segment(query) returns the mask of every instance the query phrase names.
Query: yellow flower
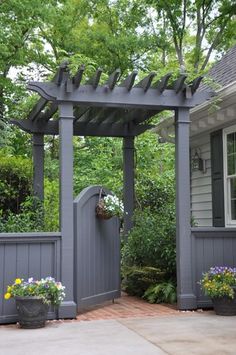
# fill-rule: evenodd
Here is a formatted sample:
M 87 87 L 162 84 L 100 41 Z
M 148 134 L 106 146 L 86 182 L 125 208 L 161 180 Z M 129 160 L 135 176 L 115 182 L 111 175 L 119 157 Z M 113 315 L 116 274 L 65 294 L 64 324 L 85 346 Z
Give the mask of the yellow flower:
M 9 286 L 7 288 L 7 293 L 11 293 L 12 288 L 13 287 Z
M 4 297 L 7 301 L 10 297 L 11 299 L 11 295 L 8 291 L 7 293 L 5 293 Z
M 22 282 L 20 278 L 16 278 L 15 280 L 15 284 L 21 284 Z

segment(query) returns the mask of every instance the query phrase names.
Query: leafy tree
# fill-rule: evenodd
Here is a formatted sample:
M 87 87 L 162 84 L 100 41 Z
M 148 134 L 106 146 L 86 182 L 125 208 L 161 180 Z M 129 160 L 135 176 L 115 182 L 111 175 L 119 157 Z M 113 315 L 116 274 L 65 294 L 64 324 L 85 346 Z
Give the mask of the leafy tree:
M 189 70 L 194 69 L 197 73 L 205 70 L 214 51 L 219 53 L 233 45 L 236 40 L 235 34 L 236 24 L 236 6 L 235 1 L 229 0 L 180 0 L 166 1 L 162 0 L 158 1 L 149 0 L 145 0 L 148 9 L 147 12 L 151 14 L 149 26 L 152 33 L 157 42 L 161 39 L 159 47 L 161 48 L 163 57 L 162 63 L 167 66 L 174 49 L 179 66 L 184 70 L 185 66 Z
M 52 75 L 57 65 L 64 59 L 69 59 L 73 71 L 84 62 L 87 67 L 87 75 L 91 75 L 99 65 L 108 73 L 119 67 L 124 75 L 129 71 L 137 68 L 141 70 L 140 78 L 146 71 L 158 69 L 158 75 L 167 70 L 179 71 L 179 66 L 186 67 L 189 72 L 194 71 L 198 72 L 206 68 L 212 53 L 220 53 L 235 43 L 235 2 L 228 0 L 177 0 L 173 1 L 133 0 L 50 0 L 46 2 L 39 0 L 7 0 L 0 3 L 0 17 L 2 25 L 0 31 L 1 54 L 0 65 L 0 120 L 7 120 L 11 118 L 25 118 L 38 97 L 25 92 L 25 81 L 36 75 L 39 78 Z M 102 184 L 122 195 L 122 150 L 121 139 L 75 138 L 75 194 L 90 183 Z M 161 191 L 162 187 L 157 187 L 158 176 L 173 168 L 173 147 L 169 145 L 159 145 L 154 135 L 148 133 L 136 139 L 136 168 L 137 206 L 146 202 L 145 206 L 153 203 L 157 191 L 161 192 L 163 200 L 168 199 L 168 191 Z M 30 136 L 14 128 L 5 130 L 0 129 L 0 146 L 4 145 L 6 140 L 11 142 L 11 146 L 6 153 L 31 157 Z M 50 183 L 47 185 L 55 189 L 54 181 L 58 174 L 58 138 L 46 137 L 46 176 Z M 19 75 L 13 78 L 11 72 L 14 67 Z

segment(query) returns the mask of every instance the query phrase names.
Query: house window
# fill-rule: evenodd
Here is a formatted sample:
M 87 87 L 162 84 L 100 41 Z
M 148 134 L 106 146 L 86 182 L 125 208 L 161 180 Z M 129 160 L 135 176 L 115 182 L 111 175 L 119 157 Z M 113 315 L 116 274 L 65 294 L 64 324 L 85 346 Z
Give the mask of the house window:
M 236 225 L 236 125 L 231 127 L 227 128 L 223 131 L 224 153 L 224 180 L 225 210 L 225 219 L 228 226 Z

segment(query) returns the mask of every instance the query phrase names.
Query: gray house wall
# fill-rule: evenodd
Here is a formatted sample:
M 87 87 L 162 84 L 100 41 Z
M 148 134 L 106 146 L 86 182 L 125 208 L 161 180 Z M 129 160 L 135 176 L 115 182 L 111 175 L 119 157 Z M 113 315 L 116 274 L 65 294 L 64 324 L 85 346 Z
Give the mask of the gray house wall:
M 210 133 L 191 139 L 191 156 L 193 156 L 196 150 L 201 152 L 201 158 L 206 161 L 206 172 L 204 173 L 198 170 L 191 172 L 191 211 L 193 219 L 197 226 L 202 227 L 212 227 L 212 199 L 211 176 L 211 161 L 210 157 L 211 153 L 210 148 Z
M 200 171 L 192 171 L 191 178 L 191 209 L 193 218 L 197 225 L 195 228 L 192 228 L 191 239 L 191 244 L 192 248 L 191 252 L 192 268 L 192 276 L 194 292 L 197 300 L 197 307 L 207 308 L 212 305 L 211 300 L 204 295 L 199 283 L 203 273 L 209 270 L 209 268 L 216 265 L 221 266 L 227 265 L 228 266 L 235 267 L 236 263 L 236 228 L 213 227 L 212 198 L 212 183 L 211 176 L 212 172 L 211 165 L 211 156 L 210 133 L 204 133 L 206 134 L 199 135 L 191 139 L 191 155 L 193 156 L 196 150 L 201 153 L 201 157 L 206 160 L 206 172 L 204 173 Z

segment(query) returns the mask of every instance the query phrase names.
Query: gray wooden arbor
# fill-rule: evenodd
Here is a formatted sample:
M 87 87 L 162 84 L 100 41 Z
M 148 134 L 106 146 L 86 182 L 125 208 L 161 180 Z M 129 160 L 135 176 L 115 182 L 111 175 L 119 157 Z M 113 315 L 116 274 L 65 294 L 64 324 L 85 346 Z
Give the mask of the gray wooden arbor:
M 212 94 L 205 92 L 196 92 L 202 78 L 196 78 L 189 86 L 185 83 L 186 75 L 181 75 L 169 86 L 171 74 L 167 74 L 158 81 L 154 81 L 155 73 L 151 73 L 142 80 L 135 84 L 137 72 L 132 73 L 122 81 L 120 77 L 120 71 L 116 70 L 109 78 L 105 84 L 99 84 L 102 72 L 99 68 L 93 77 L 82 85 L 84 66 L 80 67 L 75 75 L 71 77 L 67 64 L 63 63 L 60 67 L 52 82 L 30 82 L 27 89 L 37 92 L 41 97 L 26 119 L 13 121 L 17 126 L 33 135 L 34 181 L 34 190 L 39 199 L 43 198 L 44 135 L 59 135 L 60 139 L 60 224 L 62 240 L 61 253 L 61 280 L 66 286 L 67 292 L 66 301 L 62 304 L 60 316 L 65 317 L 74 317 L 76 313 L 76 305 L 74 301 L 73 238 L 73 139 L 73 135 L 86 136 L 123 137 L 124 177 L 124 202 L 126 214 L 124 218 L 125 233 L 132 227 L 132 219 L 134 204 L 134 138 L 152 127 L 145 122 L 163 110 L 171 110 L 175 111 L 176 133 L 176 166 L 177 258 L 178 306 L 181 309 L 191 309 L 196 308 L 196 298 L 193 292 L 191 272 L 190 213 L 189 128 L 189 109 L 209 99 Z M 58 111 L 57 120 L 54 115 Z

